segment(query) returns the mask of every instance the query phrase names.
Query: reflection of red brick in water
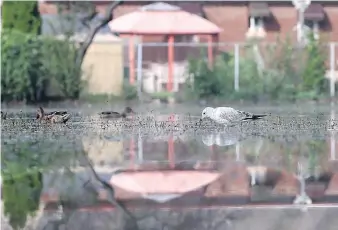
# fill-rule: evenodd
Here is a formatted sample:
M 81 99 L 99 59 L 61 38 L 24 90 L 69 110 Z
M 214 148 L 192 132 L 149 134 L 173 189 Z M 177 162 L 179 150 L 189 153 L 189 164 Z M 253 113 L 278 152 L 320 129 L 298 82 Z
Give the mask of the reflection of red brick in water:
M 206 197 L 220 197 L 236 195 L 241 196 L 249 196 L 249 177 L 245 166 L 234 166 L 230 168 L 229 169 L 229 170 L 224 171 L 220 177 L 215 181 L 208 185 L 205 194 Z
M 331 172 L 336 173 L 338 172 L 338 160 L 332 160 L 330 161 L 329 162 L 329 169 Z
M 312 198 L 316 198 L 323 197 L 325 192 L 326 187 L 325 183 L 316 182 L 314 183 L 310 183 L 306 185 L 306 189 L 305 190 L 307 195 L 311 197 Z
M 331 178 L 330 182 L 327 189 L 326 190 L 325 195 L 338 195 L 338 173 L 334 173 Z
M 299 182 L 297 178 L 291 173 L 284 171 L 282 171 L 278 181 L 276 185 L 273 190 L 273 193 L 277 195 L 297 195 L 299 190 Z

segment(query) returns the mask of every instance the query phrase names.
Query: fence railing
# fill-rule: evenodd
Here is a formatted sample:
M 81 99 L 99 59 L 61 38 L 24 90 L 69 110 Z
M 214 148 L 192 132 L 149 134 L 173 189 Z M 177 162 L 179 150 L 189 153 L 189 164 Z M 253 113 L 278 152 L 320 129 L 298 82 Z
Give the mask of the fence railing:
M 214 43 L 210 48 L 208 43 L 175 43 L 171 50 L 167 43 L 139 43 L 135 45 L 133 58 L 129 58 L 130 52 L 124 52 L 124 67 L 134 67 L 129 70 L 129 77 L 134 78 L 132 81 L 136 80 L 140 93 L 141 89 L 148 93 L 160 92 L 170 89 L 174 92 L 178 92 L 189 76 L 188 70 L 189 66 L 189 60 L 193 59 L 204 60 L 215 65 L 218 56 L 228 60 L 232 64 L 227 67 L 227 73 L 231 75 L 233 79 L 228 83 L 232 83 L 232 91 L 237 91 L 248 86 L 248 80 L 244 80 L 246 72 L 243 68 L 242 63 L 250 57 L 250 59 L 256 67 L 258 72 L 262 72 L 268 68 L 277 68 L 277 60 L 282 60 L 278 55 L 282 52 L 279 44 L 267 43 L 262 43 L 258 45 L 250 45 L 242 43 Z M 333 97 L 336 91 L 336 83 L 338 79 L 338 43 L 331 42 L 322 46 L 323 52 L 325 59 L 325 66 L 326 74 L 323 76 L 329 80 L 330 90 L 328 94 Z M 300 55 L 304 49 L 295 46 L 291 49 L 294 54 L 294 64 L 300 67 L 304 64 Z M 172 83 L 172 87 L 167 86 Z M 250 83 L 255 85 L 255 82 Z M 124 49 L 127 51 L 128 47 Z

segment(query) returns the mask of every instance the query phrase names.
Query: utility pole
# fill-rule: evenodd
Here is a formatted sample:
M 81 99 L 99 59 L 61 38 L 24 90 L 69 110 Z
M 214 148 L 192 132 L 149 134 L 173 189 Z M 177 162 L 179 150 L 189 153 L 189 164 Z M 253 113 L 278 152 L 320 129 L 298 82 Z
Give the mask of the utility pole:
M 311 0 L 292 0 L 292 2 L 295 8 L 298 12 L 298 16 L 297 27 L 297 40 L 299 44 L 303 44 L 304 40 L 304 13 L 307 8 L 311 3 Z

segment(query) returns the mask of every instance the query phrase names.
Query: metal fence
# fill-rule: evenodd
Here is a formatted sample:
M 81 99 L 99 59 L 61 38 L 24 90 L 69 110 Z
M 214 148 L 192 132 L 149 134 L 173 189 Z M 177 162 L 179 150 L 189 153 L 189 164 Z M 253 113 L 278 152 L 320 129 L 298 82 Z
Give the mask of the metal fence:
M 171 50 L 167 43 L 137 43 L 133 48 L 133 56 L 126 45 L 125 50 L 124 65 L 129 71 L 129 78 L 134 78 L 137 83 L 139 89 L 149 93 L 165 91 L 169 88 L 166 86 L 172 77 L 172 92 L 179 92 L 189 76 L 188 71 L 190 59 L 206 60 L 207 62 L 215 64 L 217 57 L 221 56 L 225 58 L 229 57 L 231 63 L 228 67 L 227 72 L 232 78 L 229 82 L 232 86 L 231 90 L 236 91 L 248 87 L 248 84 L 256 84 L 247 79 L 243 80 L 247 75 L 241 63 L 249 58 L 249 56 L 258 70 L 264 70 L 268 68 L 277 68 L 275 64 L 281 60 L 280 54 L 281 48 L 279 44 L 266 43 L 262 43 L 258 45 L 250 45 L 246 43 L 215 43 L 211 44 L 205 43 L 175 43 Z M 330 86 L 328 95 L 334 96 L 337 90 L 335 86 L 338 79 L 338 43 L 331 42 L 322 46 L 325 57 L 327 56 L 325 64 L 326 73 L 324 77 L 328 79 Z M 294 46 L 291 50 L 295 53 L 293 62 L 296 66 L 304 65 L 301 54 L 304 49 Z

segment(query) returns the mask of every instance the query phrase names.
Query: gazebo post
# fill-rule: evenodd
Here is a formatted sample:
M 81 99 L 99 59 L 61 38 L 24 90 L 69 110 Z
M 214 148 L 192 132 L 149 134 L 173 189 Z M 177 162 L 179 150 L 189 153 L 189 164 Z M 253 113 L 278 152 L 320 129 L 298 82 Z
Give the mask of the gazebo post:
M 132 137 L 129 142 L 129 153 L 130 165 L 132 169 L 134 168 L 135 164 L 135 150 L 134 141 L 133 137 Z
M 131 35 L 129 37 L 129 81 L 131 85 L 134 85 L 135 81 L 135 50 L 134 41 L 134 37 L 135 36 Z
M 167 90 L 169 92 L 171 92 L 173 87 L 173 80 L 174 56 L 174 35 L 169 35 L 168 40 L 168 73 Z
M 168 158 L 169 164 L 171 168 L 174 168 L 175 164 L 175 157 L 174 142 L 172 134 L 169 138 L 168 143 Z
M 209 68 L 211 69 L 213 66 L 213 37 L 215 37 L 211 34 L 209 35 L 208 36 L 208 58 Z

